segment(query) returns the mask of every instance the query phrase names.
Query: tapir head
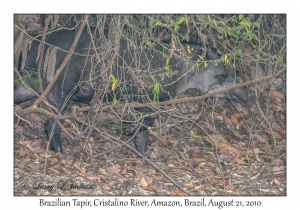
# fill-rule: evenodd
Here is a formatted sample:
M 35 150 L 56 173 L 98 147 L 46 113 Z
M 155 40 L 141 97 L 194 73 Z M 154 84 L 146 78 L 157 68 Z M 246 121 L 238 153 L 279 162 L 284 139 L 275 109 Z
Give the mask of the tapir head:
M 199 70 L 194 70 L 189 72 L 186 77 L 182 78 L 178 85 L 176 92 L 178 94 L 190 88 L 195 88 L 199 90 L 205 94 L 219 91 L 232 86 L 239 83 L 236 79 L 221 63 L 217 64 L 213 62 L 208 61 L 208 65 L 205 69 L 202 65 Z M 236 88 L 226 93 L 217 94 L 213 97 L 230 98 L 235 99 L 239 99 L 243 101 L 247 101 L 248 99 L 247 93 L 245 92 L 244 88 Z M 213 60 L 218 59 L 218 55 L 208 48 L 207 57 L 208 60 Z
M 216 66 L 212 64 L 207 67 L 209 68 L 203 70 L 203 72 L 195 74 L 195 79 L 197 79 L 197 81 L 196 87 L 204 93 L 209 93 L 216 92 L 235 85 L 239 83 L 236 79 L 229 71 L 230 70 L 225 69 L 223 65 L 220 64 Z M 247 101 L 248 99 L 247 93 L 245 92 L 244 88 L 236 88 L 228 92 L 228 95 L 225 93 L 215 95 L 215 97 L 227 98 L 229 97 L 235 99 L 237 98 L 244 101 Z M 196 83 L 196 81 L 192 79 L 192 81 Z

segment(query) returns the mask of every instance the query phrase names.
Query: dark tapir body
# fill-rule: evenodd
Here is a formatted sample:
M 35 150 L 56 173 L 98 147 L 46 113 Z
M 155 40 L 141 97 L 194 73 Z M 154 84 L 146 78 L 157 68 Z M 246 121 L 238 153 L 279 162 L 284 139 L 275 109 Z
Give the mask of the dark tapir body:
M 159 100 L 167 100 L 173 98 L 182 92 L 190 88 L 196 88 L 205 93 L 214 92 L 234 85 L 235 81 L 233 76 L 220 64 L 216 65 L 212 63 L 208 63 L 208 67 L 201 66 L 199 71 L 196 70 L 196 63 L 200 46 L 191 44 L 185 44 L 181 49 L 173 50 L 173 54 L 168 64 L 171 70 L 168 74 L 166 70 L 166 59 L 170 54 L 170 44 L 158 46 L 158 45 L 150 49 L 143 49 L 140 54 L 136 54 L 137 49 L 129 46 L 129 42 L 121 39 L 119 46 L 119 54 L 112 62 L 101 60 L 104 56 L 100 53 L 96 54 L 92 47 L 91 36 L 87 29 L 84 29 L 78 43 L 70 60 L 50 91 L 47 96 L 48 102 L 56 107 L 61 112 L 64 106 L 70 98 L 75 101 L 86 103 L 90 102 L 98 85 L 97 83 L 112 74 L 119 79 L 119 86 L 115 91 L 121 100 L 130 101 L 149 102 L 152 98 L 152 90 L 154 83 L 150 76 L 155 76 L 156 81 L 161 85 L 161 90 L 159 96 Z M 76 32 L 73 30 L 61 30 L 52 33 L 46 38 L 46 42 L 52 46 L 57 46 L 55 70 L 60 66 L 68 51 L 74 39 Z M 37 69 L 36 59 L 38 54 L 39 41 L 33 40 L 25 62 L 25 67 L 32 67 Z M 51 141 L 50 148 L 57 152 L 62 151 L 62 147 L 60 139 L 60 128 L 55 124 L 53 137 Z M 15 104 L 20 103 L 33 97 L 31 93 L 18 86 L 15 90 Z M 48 68 L 43 60 L 41 71 L 43 79 L 43 88 L 46 87 L 51 79 L 51 75 L 47 75 L 49 67 Z M 247 100 L 247 96 L 243 89 L 237 88 L 228 93 L 230 96 L 239 98 L 243 100 Z M 53 124 L 52 118 L 45 123 L 45 133 L 49 139 Z M 147 151 L 146 143 L 136 143 L 138 151 L 143 154 Z M 43 59 L 51 57 L 51 49 L 45 43 Z M 147 133 L 139 133 L 138 137 L 148 138 Z M 208 55 L 208 59 L 214 59 L 215 54 L 211 52 Z M 193 53 L 188 53 L 186 49 L 188 47 L 193 48 Z M 152 124 L 154 120 L 148 120 L 148 126 Z M 92 31 L 93 37 L 99 36 Z M 32 82 L 25 80 L 32 86 Z M 218 97 L 227 97 L 223 94 Z M 134 142 L 140 142 L 139 138 Z M 94 43 L 98 43 L 95 38 Z M 107 69 L 112 69 L 111 73 Z

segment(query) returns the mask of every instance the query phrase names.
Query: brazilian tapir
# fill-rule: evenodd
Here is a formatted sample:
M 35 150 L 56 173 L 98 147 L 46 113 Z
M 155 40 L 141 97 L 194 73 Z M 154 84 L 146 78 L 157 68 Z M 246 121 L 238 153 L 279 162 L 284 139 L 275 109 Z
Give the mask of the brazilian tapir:
M 208 62 L 206 67 L 198 61 L 201 61 L 199 54 L 202 48 L 200 45 L 190 44 L 186 43 L 175 46 L 171 43 L 141 44 L 142 48 L 138 48 L 133 44 L 126 40 L 126 36 L 122 37 L 114 46 L 112 55 L 116 55 L 115 57 L 106 56 L 107 60 L 104 60 L 105 55 L 101 42 L 96 38 L 101 36 L 92 27 L 90 32 L 85 28 L 82 33 L 77 45 L 71 58 L 46 97 L 48 102 L 60 111 L 62 111 L 64 105 L 69 99 L 85 103 L 90 102 L 98 85 L 99 81 L 103 82 L 103 78 L 107 78 L 109 84 L 110 77 L 108 75 L 112 75 L 119 80 L 118 88 L 114 89 L 119 100 L 131 101 L 148 102 L 152 100 L 154 82 L 160 83 L 160 91 L 158 97 L 159 101 L 172 99 L 182 92 L 190 88 L 196 88 L 205 93 L 214 92 L 232 86 L 236 83 L 235 78 L 226 70 L 222 64 L 216 64 L 212 62 Z M 44 90 L 52 76 L 48 74 L 50 63 L 54 64 L 55 70 L 60 66 L 68 51 L 74 39 L 76 32 L 75 30 L 61 30 L 51 33 L 47 36 L 45 41 L 43 61 L 41 67 L 42 80 Z M 56 152 L 63 152 L 60 137 L 60 127 L 54 123 L 54 119 L 48 119 L 44 128 L 46 134 L 49 140 L 51 131 L 54 125 L 54 134 L 51 141 L 50 148 Z M 26 58 L 20 57 L 19 64 L 25 59 L 25 63 L 24 67 L 31 67 L 37 70 L 37 62 L 38 48 L 40 43 L 39 39 L 32 41 L 31 46 Z M 32 93 L 19 85 L 14 92 L 14 103 L 17 104 L 34 97 Z M 144 155 L 147 150 L 147 140 L 148 136 L 147 131 L 140 130 L 135 140 L 138 151 Z M 228 96 L 246 101 L 248 96 L 242 88 L 236 88 L 226 94 L 219 94 L 218 97 L 226 97 Z M 211 60 L 217 59 L 216 54 L 208 47 L 207 52 L 206 59 Z M 31 88 L 36 89 L 32 81 L 23 74 L 20 65 L 19 65 L 19 71 Z M 56 50 L 56 61 L 45 62 L 45 57 L 49 58 L 52 50 Z M 150 119 L 146 119 L 146 124 L 150 127 L 154 121 Z M 93 43 L 90 35 L 93 34 Z M 97 51 L 99 48 L 101 52 Z

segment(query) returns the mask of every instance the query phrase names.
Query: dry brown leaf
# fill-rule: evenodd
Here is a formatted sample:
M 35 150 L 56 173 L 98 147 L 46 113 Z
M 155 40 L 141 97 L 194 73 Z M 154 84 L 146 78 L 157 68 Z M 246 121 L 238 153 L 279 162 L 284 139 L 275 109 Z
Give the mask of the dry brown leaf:
M 147 187 L 148 185 L 152 184 L 153 180 L 153 178 L 148 176 L 142 172 L 139 172 L 137 176 L 137 181 L 141 184 L 142 184 L 143 187 Z
M 275 131 L 273 130 L 274 137 L 277 138 L 281 138 L 282 136 Z M 267 128 L 266 127 L 266 131 L 271 134 L 272 133 L 271 129 Z
M 144 189 L 145 190 L 146 190 L 150 192 L 153 192 L 162 193 L 162 189 L 160 187 L 156 186 L 150 186 Z
M 286 131 L 281 128 L 282 127 L 277 126 L 275 127 L 274 128 L 274 129 L 279 135 L 284 136 L 286 135 Z M 276 137 L 276 136 L 275 135 L 275 137 Z
M 149 173 L 154 175 L 155 173 L 156 175 L 156 171 L 154 169 L 150 168 L 148 170 Z
M 24 141 L 21 140 L 17 142 L 19 143 L 18 144 L 25 146 L 28 144 L 29 144 L 33 141 L 29 140 L 22 140 Z
M 214 179 L 219 179 L 223 177 L 219 176 L 212 175 L 210 176 L 209 177 L 209 178 Z
M 254 149 L 249 149 L 248 152 L 249 156 L 252 157 L 262 152 L 261 151 L 259 148 L 252 148 Z
M 242 111 L 241 112 L 235 113 L 231 116 L 233 116 L 237 119 L 241 118 L 247 115 Z
M 107 176 L 107 173 L 105 169 L 101 168 L 99 168 L 98 172 L 100 175 Z
M 224 116 L 224 120 L 226 125 L 227 125 L 228 129 L 230 129 L 234 126 L 233 125 L 230 119 L 226 116 Z
M 87 179 L 94 181 L 95 179 L 95 181 L 99 181 L 100 183 L 100 180 L 98 176 L 86 176 Z
M 139 182 L 144 188 L 148 186 L 149 185 L 145 178 L 143 176 L 139 181 Z
M 41 154 L 45 152 L 46 147 L 43 140 L 36 140 L 34 141 L 33 141 L 28 144 L 27 143 L 27 147 L 33 152 L 36 153 Z
M 276 179 L 274 177 L 274 180 L 273 180 L 275 184 L 275 185 L 280 186 L 280 182 Z
M 239 157 L 241 152 L 240 151 L 239 149 L 235 148 L 228 143 L 224 138 L 222 135 L 214 134 L 212 135 L 210 135 L 214 142 L 214 143 L 219 150 L 222 150 L 227 151 L 232 155 Z M 208 136 L 204 136 L 205 140 L 211 143 L 211 141 L 209 137 Z
M 94 142 L 94 138 L 91 136 L 90 135 L 89 142 L 92 143 Z
M 153 178 L 158 181 L 159 181 L 166 179 L 162 176 L 154 176 Z
M 266 143 L 268 141 L 266 139 L 257 134 L 253 134 L 254 139 L 255 139 L 260 142 L 262 143 Z
M 171 139 L 168 139 L 167 141 L 169 146 L 173 147 L 173 146 L 178 142 Z
M 244 75 L 247 81 L 250 81 L 251 79 L 247 72 L 244 74 Z
M 143 189 L 146 191 L 151 192 L 152 192 L 152 193 L 157 191 L 152 187 L 147 187 Z
M 231 114 L 230 119 L 232 123 L 232 124 L 236 126 L 238 123 L 238 122 L 237 118 L 233 115 L 232 116 Z
M 31 167 L 33 169 L 37 169 L 41 166 L 40 165 L 39 163 L 31 163 L 33 164 L 28 164 L 30 168 Z
M 79 172 L 78 171 L 77 175 L 84 177 L 86 173 L 85 170 L 80 170 L 84 172 L 85 173 Z
M 142 160 L 136 160 L 135 163 L 137 165 L 141 165 L 142 164 Z
M 199 168 L 204 166 L 206 163 L 207 162 L 199 162 L 198 166 Z
M 71 189 L 70 188 L 69 193 L 74 194 L 76 193 L 75 190 Z
M 220 121 L 223 121 L 223 117 L 220 115 L 216 115 L 215 118 L 216 119 Z
M 278 98 L 283 99 L 284 98 L 282 93 L 281 93 L 277 91 L 273 91 L 275 90 L 271 91 L 270 92 L 270 97 L 273 98 Z
M 170 193 L 170 196 L 179 196 L 177 195 L 181 196 L 184 196 L 184 194 L 180 191 L 177 189 L 173 191 Z
M 166 165 L 170 168 L 178 168 L 173 164 L 168 164 Z
M 188 183 L 184 185 L 186 187 L 192 189 L 196 188 L 195 187 L 192 183 Z
M 121 170 L 120 174 L 125 175 L 127 174 L 127 162 L 126 162 L 123 167 L 122 172 Z

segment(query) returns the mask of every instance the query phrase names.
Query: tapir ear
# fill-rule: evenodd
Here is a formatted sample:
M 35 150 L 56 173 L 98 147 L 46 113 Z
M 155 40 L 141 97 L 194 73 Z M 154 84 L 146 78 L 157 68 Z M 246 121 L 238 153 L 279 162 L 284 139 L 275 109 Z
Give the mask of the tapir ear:
M 220 58 L 220 57 L 216 52 L 215 50 L 210 47 L 207 47 L 206 50 L 206 56 L 208 60 L 215 60 Z

